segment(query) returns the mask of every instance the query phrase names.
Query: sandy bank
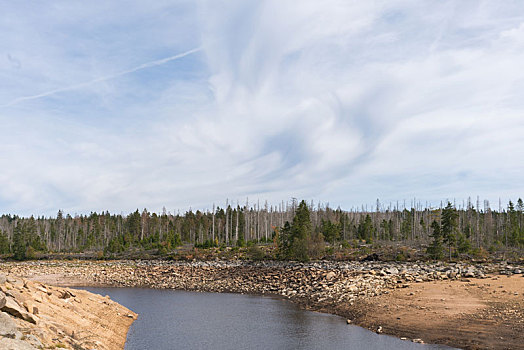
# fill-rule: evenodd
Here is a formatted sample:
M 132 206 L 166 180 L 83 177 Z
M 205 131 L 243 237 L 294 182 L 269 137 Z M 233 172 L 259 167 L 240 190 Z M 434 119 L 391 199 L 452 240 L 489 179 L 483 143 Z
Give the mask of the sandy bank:
M 524 349 L 524 279 L 520 274 L 511 276 L 493 276 L 483 279 L 474 278 L 450 281 L 437 281 L 412 284 L 405 288 L 393 290 L 360 302 L 351 307 L 339 305 L 319 309 L 354 318 L 355 323 L 375 331 L 379 329 L 384 333 L 412 339 L 421 339 L 427 343 L 445 344 L 465 349 Z

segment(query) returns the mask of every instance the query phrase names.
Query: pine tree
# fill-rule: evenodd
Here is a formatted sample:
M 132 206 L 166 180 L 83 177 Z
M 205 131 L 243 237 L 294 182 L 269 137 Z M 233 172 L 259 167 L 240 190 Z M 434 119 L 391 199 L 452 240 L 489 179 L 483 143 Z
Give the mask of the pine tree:
M 10 251 L 9 239 L 8 239 L 7 235 L 5 235 L 0 229 L 0 254 L 8 254 Z
M 443 257 L 442 236 L 441 228 L 438 222 L 434 220 L 431 225 L 432 230 L 433 232 L 431 236 L 433 239 L 432 244 L 428 247 L 427 251 L 431 258 L 436 259 L 440 259 Z
M 27 250 L 24 234 L 25 236 L 23 228 L 21 224 L 20 224 L 15 227 L 13 234 L 13 247 L 14 259 L 19 260 L 24 260 L 26 257 L 26 248 Z
M 331 243 L 334 245 L 336 240 L 338 240 L 340 236 L 340 229 L 339 225 L 336 224 L 331 222 L 330 220 L 326 220 L 322 219 L 321 222 L 321 230 L 324 237 L 326 241 Z
M 295 212 L 295 216 L 291 225 L 287 221 L 280 233 L 279 246 L 281 257 L 285 259 L 290 259 L 302 261 L 306 261 L 309 260 L 308 247 L 308 240 L 311 236 L 311 232 L 312 230 L 309 210 L 305 201 L 301 201 Z
M 519 217 L 518 212 L 513 205 L 512 201 L 509 201 L 508 208 L 509 224 L 505 231 L 505 243 L 507 247 L 508 243 L 507 231 L 509 231 L 509 242 L 513 247 L 518 245 L 520 231 L 519 228 Z
M 447 205 L 442 211 L 441 220 L 441 231 L 444 243 L 447 243 L 449 251 L 449 260 L 451 260 L 452 247 L 456 244 L 456 232 L 458 215 L 455 209 L 449 201 Z
M 291 226 L 289 222 L 290 221 L 286 221 L 284 225 L 280 231 L 278 238 L 278 242 L 279 254 L 281 259 L 287 259 L 289 258 L 291 254 L 290 252 L 292 240 L 291 231 Z
M 364 220 L 361 220 L 358 227 L 357 232 L 359 238 L 362 239 L 366 240 L 367 243 L 371 243 L 374 230 L 373 224 L 371 218 L 369 214 L 367 214 Z
M 310 213 L 306 203 L 303 199 L 299 205 L 294 216 L 293 221 L 291 232 L 292 239 L 291 248 L 291 258 L 297 260 L 301 261 L 305 261 L 309 260 L 308 249 L 308 239 L 311 235 L 311 226 Z

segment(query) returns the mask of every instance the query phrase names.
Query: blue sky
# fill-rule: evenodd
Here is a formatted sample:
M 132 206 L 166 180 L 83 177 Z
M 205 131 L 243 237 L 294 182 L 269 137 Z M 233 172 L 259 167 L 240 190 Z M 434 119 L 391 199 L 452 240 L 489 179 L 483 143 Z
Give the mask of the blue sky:
M 221 1 L 153 1 L 59 1 L 46 2 L 0 1 L 0 212 L 27 215 L 53 215 L 60 209 L 73 214 L 105 210 L 121 213 L 144 207 L 157 212 L 165 206 L 170 211 L 212 207 L 212 203 L 223 204 L 226 198 L 244 203 L 247 198 L 275 203 L 294 197 L 325 202 L 347 209 L 380 199 L 385 203 L 416 199 L 437 203 L 446 199 L 488 198 L 494 206 L 524 196 L 524 5 L 519 1 L 300 1 Z

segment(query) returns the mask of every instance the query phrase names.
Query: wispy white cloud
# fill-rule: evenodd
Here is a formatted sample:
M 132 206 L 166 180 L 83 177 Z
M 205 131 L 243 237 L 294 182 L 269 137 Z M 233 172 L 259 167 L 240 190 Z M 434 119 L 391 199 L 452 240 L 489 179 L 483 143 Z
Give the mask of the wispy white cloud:
M 47 16 L 31 17 L 22 5 L 10 4 L 0 17 L 0 35 L 5 51 L 0 57 L 2 145 L 0 152 L 0 211 L 50 214 L 61 208 L 74 213 L 95 210 L 128 211 L 140 206 L 156 210 L 195 207 L 204 208 L 227 199 L 261 198 L 273 201 L 293 197 L 315 198 L 348 207 L 382 198 L 385 202 L 414 198 L 434 201 L 478 195 L 492 199 L 524 196 L 524 188 L 519 180 L 524 174 L 523 153 L 524 107 L 519 91 L 524 87 L 522 30 L 524 19 L 516 16 L 523 8 L 519 2 L 496 4 L 489 2 L 354 2 L 331 0 L 322 3 L 306 0 L 299 5 L 292 1 L 230 2 L 226 4 L 209 1 L 158 2 L 153 6 L 131 1 L 122 13 L 122 2 L 73 5 L 67 1 L 38 9 Z M 172 56 L 188 47 L 200 48 Z

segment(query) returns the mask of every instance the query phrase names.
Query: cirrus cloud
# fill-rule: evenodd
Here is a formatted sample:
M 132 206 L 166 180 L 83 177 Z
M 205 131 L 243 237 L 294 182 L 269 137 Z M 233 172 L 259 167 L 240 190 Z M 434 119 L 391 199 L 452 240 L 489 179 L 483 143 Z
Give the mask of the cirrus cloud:
M 0 37 L 4 43 L 0 57 L 0 120 L 3 132 L 0 154 L 0 208 L 5 212 L 49 215 L 61 208 L 71 213 L 95 210 L 128 211 L 142 206 L 152 210 L 201 208 L 229 199 L 260 198 L 276 202 L 289 197 L 312 198 L 332 202 L 346 208 L 380 198 L 387 202 L 416 197 L 429 201 L 478 195 L 491 199 L 522 196 L 524 111 L 522 99 L 524 48 L 522 6 L 518 1 L 495 4 L 487 1 L 426 3 L 405 1 L 363 2 L 329 0 L 321 4 L 316 1 L 267 1 L 253 3 L 242 1 L 158 1 L 154 5 L 137 2 L 105 2 L 37 4 L 37 10 L 18 3 L 3 4 L 0 19 Z

